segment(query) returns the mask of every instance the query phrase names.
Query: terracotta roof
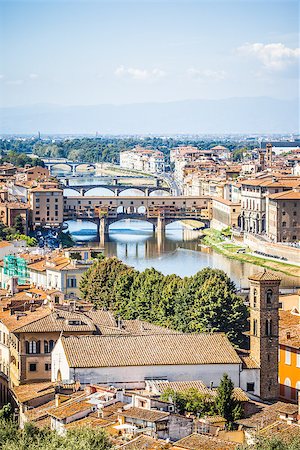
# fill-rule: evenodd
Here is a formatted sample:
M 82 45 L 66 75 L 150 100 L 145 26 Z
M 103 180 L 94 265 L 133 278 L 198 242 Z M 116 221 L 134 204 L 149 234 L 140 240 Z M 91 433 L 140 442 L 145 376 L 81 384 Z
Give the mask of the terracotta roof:
M 281 441 L 288 442 L 294 437 L 299 437 L 300 435 L 300 424 L 293 423 L 289 425 L 286 421 L 282 420 L 283 421 L 277 421 L 268 426 L 260 431 L 260 435 L 264 436 L 265 437 L 273 437 L 271 438 L 279 437 Z
M 274 273 L 270 271 L 261 271 L 249 276 L 248 278 L 249 280 L 258 281 L 281 281 L 281 278 L 280 278 Z
M 234 449 L 238 446 L 236 443 L 224 441 L 215 437 L 201 434 L 193 434 L 186 437 L 174 443 L 174 447 L 178 448 L 182 448 L 190 450 L 227 450 Z
M 286 408 L 287 403 L 281 402 L 277 402 L 271 405 L 259 404 L 260 408 L 259 411 L 253 414 L 248 418 L 238 420 L 237 422 L 242 425 L 246 427 L 258 429 L 262 429 L 278 420 L 279 416 L 279 412 L 281 408 Z M 296 405 L 291 405 L 294 406 Z
M 45 260 L 44 260 L 34 263 L 28 265 L 28 269 L 33 270 L 39 271 L 43 272 L 46 271 L 46 264 Z
M 170 416 L 170 413 L 156 410 L 151 410 L 143 408 L 132 407 L 130 408 L 118 413 L 119 416 L 121 416 L 129 418 L 143 420 L 149 422 L 154 422 L 166 419 Z
M 287 311 L 279 310 L 279 341 L 280 345 L 283 345 L 299 349 L 300 347 L 300 316 L 292 314 L 291 311 Z
M 8 246 L 12 246 L 14 245 L 10 242 L 6 241 L 0 241 L 0 248 L 3 248 Z
M 36 407 L 32 409 L 27 410 L 25 413 L 27 420 L 32 422 L 35 421 L 39 420 L 48 416 L 48 412 L 53 408 L 55 407 L 55 401 L 54 399 L 46 403 Z
M 0 312 L 0 321 L 7 327 L 10 332 L 14 331 L 24 326 L 39 320 L 45 317 L 51 313 L 50 309 L 41 307 L 32 312 L 28 311 L 11 315 L 11 312 L 9 311 Z
M 117 414 L 118 410 L 124 408 L 122 407 L 126 405 L 127 404 L 119 401 L 107 406 L 104 406 L 102 409 L 103 417 L 105 418 L 109 418 L 116 417 L 116 412 Z
M 90 415 L 86 417 L 79 420 L 74 421 L 65 425 L 65 429 L 67 430 L 72 429 L 77 429 L 81 427 L 96 428 L 101 427 L 99 428 L 104 428 L 115 424 L 117 423 L 113 420 L 107 420 L 102 418 L 96 417 L 92 416 L 94 415 Z
M 206 394 L 208 390 L 207 386 L 200 380 L 196 380 L 198 381 L 180 381 L 176 382 L 162 381 L 152 382 L 155 386 L 159 391 L 159 392 L 163 393 L 167 390 L 170 389 L 176 392 L 183 392 L 190 389 L 197 389 L 197 390 Z
M 300 200 L 300 191 L 290 190 L 288 191 L 287 191 L 271 194 L 268 197 L 273 200 Z M 300 185 L 300 182 L 299 183 Z
M 91 332 L 96 331 L 96 327 L 88 317 L 86 317 L 81 313 L 71 312 L 62 310 L 58 310 L 53 312 L 49 310 L 49 312 L 47 316 L 40 319 L 27 324 L 21 327 L 15 329 L 15 331 L 20 332 L 26 333 L 31 332 L 35 333 L 48 332 L 74 331 L 79 332 Z
M 287 187 L 291 188 L 300 186 L 300 178 L 298 177 L 280 176 L 276 177 L 274 176 L 270 176 L 268 177 L 243 180 L 242 179 L 241 184 L 244 185 L 255 186 L 272 188 L 283 187 L 281 188 Z
M 137 319 L 133 320 L 122 320 L 121 325 L 123 330 L 131 334 L 148 334 L 146 333 L 153 334 L 155 333 L 160 334 L 175 334 L 179 332 L 177 332 L 168 328 L 157 325 L 156 325 Z
M 32 400 L 36 398 L 55 393 L 54 383 L 49 382 L 44 382 L 27 384 L 18 386 L 15 386 L 12 390 L 15 396 L 20 403 L 23 403 Z
M 91 411 L 96 407 L 90 403 L 83 401 L 71 399 L 62 403 L 61 405 L 53 409 L 48 414 L 60 420 L 73 416 L 78 413 L 81 412 L 87 411 Z
M 233 206 L 240 205 L 240 202 L 233 202 L 220 197 L 213 197 L 212 200 L 229 206 Z
M 280 413 L 289 414 L 297 414 L 298 412 L 298 405 L 294 404 L 284 403 L 281 405 L 279 405 L 278 410 Z
M 181 334 L 168 334 L 117 336 L 73 336 L 61 338 L 66 357 L 70 367 L 112 367 L 150 365 L 186 365 L 209 364 L 240 364 L 241 360 L 227 338 L 224 333 Z
M 117 323 L 113 315 L 110 311 L 98 310 L 90 310 L 92 311 L 85 312 L 85 315 L 89 317 L 92 320 L 94 324 L 99 325 L 104 325 L 108 327 L 116 327 Z
M 239 355 L 242 361 L 243 367 L 243 369 L 259 369 L 260 367 L 258 363 L 249 355 L 241 355 L 241 354 Z
M 165 449 L 166 447 L 166 441 L 162 440 L 157 440 L 149 436 L 145 435 L 141 435 L 136 438 L 119 447 L 119 449 L 130 450 L 158 450 Z

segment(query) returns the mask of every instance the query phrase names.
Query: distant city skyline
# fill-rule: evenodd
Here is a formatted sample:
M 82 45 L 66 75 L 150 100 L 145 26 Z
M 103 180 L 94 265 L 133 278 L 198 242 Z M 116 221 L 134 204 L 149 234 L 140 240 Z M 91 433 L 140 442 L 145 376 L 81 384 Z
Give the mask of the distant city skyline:
M 292 0 L 242 1 L 129 1 L 30 1 L 0 0 L 1 25 L 0 30 L 0 107 L 30 106 L 38 104 L 75 105 L 121 104 L 206 99 L 218 100 L 235 97 L 269 97 L 281 99 L 297 99 L 299 95 L 299 40 L 298 25 L 299 2 Z

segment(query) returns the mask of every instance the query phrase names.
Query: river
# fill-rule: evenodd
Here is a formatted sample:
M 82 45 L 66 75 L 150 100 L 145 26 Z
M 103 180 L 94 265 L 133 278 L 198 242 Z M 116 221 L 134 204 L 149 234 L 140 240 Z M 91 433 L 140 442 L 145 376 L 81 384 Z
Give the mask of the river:
M 252 264 L 230 259 L 209 248 L 204 248 L 199 245 L 199 238 L 200 232 L 189 230 L 179 222 L 175 222 L 167 226 L 165 236 L 159 240 L 153 233 L 152 225 L 148 222 L 136 220 L 125 220 L 110 225 L 109 236 L 104 249 L 105 256 L 116 256 L 123 261 L 139 270 L 143 270 L 146 268 L 153 267 L 165 274 L 177 274 L 183 277 L 192 275 L 205 267 L 210 267 L 224 270 L 235 283 L 238 288 L 248 288 L 248 276 L 262 269 Z M 83 221 L 68 221 L 69 230 L 76 242 L 91 246 L 99 246 L 95 241 L 96 233 L 96 225 L 92 223 Z M 78 184 L 85 185 L 103 183 L 106 179 L 90 175 L 86 177 L 81 177 L 70 179 L 70 186 Z M 276 272 L 282 279 L 281 288 L 295 288 L 300 284 L 296 277 L 292 277 Z M 90 191 L 87 195 L 112 195 L 111 191 L 100 187 Z M 74 190 L 66 189 L 64 194 L 71 195 L 81 195 Z M 126 195 L 139 195 L 137 190 L 126 190 Z M 166 194 L 160 191 L 162 195 Z

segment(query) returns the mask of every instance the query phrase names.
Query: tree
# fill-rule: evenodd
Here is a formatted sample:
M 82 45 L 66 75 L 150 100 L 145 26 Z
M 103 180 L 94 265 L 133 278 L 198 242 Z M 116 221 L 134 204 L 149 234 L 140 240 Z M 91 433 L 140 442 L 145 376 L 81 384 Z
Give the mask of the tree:
M 258 436 L 255 445 L 255 450 L 299 450 L 300 446 L 300 435 L 293 435 L 292 432 L 289 436 L 285 433 L 283 436 L 263 437 Z M 239 450 L 252 450 L 254 449 L 253 445 L 244 444 L 244 445 L 238 447 Z M 288 428 L 286 430 L 288 433 Z
M 8 420 L 12 419 L 13 412 L 12 409 L 11 404 L 7 404 L 3 406 L 1 410 L 0 408 L 0 419 Z
M 207 394 L 203 394 L 197 389 L 191 388 L 184 391 L 175 391 L 169 388 L 161 395 L 162 400 L 166 401 L 170 401 L 174 404 L 176 412 L 180 414 L 191 413 L 198 417 L 202 417 L 206 415 L 214 415 L 216 412 L 214 401 L 214 396 Z
M 219 415 L 226 419 L 227 423 L 230 425 L 237 419 L 241 418 L 242 414 L 241 403 L 234 399 L 234 385 L 232 381 L 227 374 L 224 374 L 222 378 L 219 386 L 217 389 L 217 396 L 215 401 L 216 409 Z
M 245 344 L 245 337 L 243 333 L 247 329 L 248 323 L 247 324 L 248 311 L 242 299 L 236 295 L 236 289 L 232 282 L 223 271 L 211 269 L 207 268 L 196 274 L 192 279 L 186 293 L 190 299 L 191 303 L 190 318 L 189 327 L 190 331 L 205 332 L 225 332 L 231 341 L 239 346 Z
M 23 221 L 21 215 L 17 215 L 14 222 L 14 227 L 17 233 L 24 234 L 24 228 Z
M 40 429 L 31 423 L 26 423 L 23 430 L 19 429 L 16 422 L 0 419 L 0 441 L 2 450 L 58 450 L 71 450 L 75 449 L 82 450 L 111 450 L 113 447 L 108 436 L 102 429 L 77 428 L 69 431 L 63 436 L 58 435 L 56 431 L 45 428 Z
M 115 293 L 114 288 L 117 278 L 123 273 L 131 269 L 115 257 L 111 258 L 107 258 L 95 261 L 91 268 L 88 269 L 83 275 L 80 282 L 80 288 L 83 298 L 88 301 L 92 302 L 99 308 L 112 308 L 114 311 Z

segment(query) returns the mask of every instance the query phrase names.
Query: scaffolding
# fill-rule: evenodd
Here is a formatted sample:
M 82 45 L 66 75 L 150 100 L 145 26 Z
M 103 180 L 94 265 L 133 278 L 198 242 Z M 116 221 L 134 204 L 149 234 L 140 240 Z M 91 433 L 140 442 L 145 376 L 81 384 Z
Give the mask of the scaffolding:
M 28 283 L 29 278 L 29 274 L 27 265 L 27 261 L 23 258 L 18 256 L 12 255 L 8 255 L 4 257 L 4 274 L 9 277 L 13 277 L 14 276 L 18 277 L 18 284 L 24 284 Z

